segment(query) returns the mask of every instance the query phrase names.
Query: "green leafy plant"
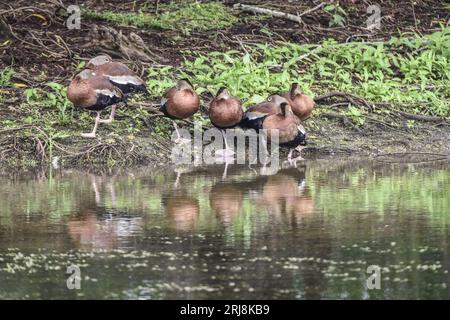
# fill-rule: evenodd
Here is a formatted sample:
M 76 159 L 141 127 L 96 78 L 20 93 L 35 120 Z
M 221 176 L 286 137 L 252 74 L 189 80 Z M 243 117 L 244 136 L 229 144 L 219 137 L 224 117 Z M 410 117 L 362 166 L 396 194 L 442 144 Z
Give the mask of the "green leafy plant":
M 448 102 L 450 73 L 448 56 L 450 51 L 446 42 L 450 42 L 449 28 L 447 27 L 428 36 L 411 35 L 407 38 L 401 38 L 386 42 L 372 43 L 357 42 L 341 44 L 333 40 L 324 41 L 321 45 L 301 45 L 286 43 L 274 47 L 266 44 L 259 44 L 247 48 L 247 54 L 232 50 L 225 52 L 211 52 L 205 55 L 190 51 L 185 52 L 186 57 L 178 74 L 172 71 L 166 75 L 171 78 L 180 77 L 188 77 L 194 82 L 199 93 L 214 93 L 222 86 L 228 87 L 232 93 L 245 99 L 245 106 L 260 102 L 273 92 L 286 91 L 292 82 L 298 82 L 306 93 L 336 90 L 354 93 L 373 101 L 388 102 L 403 106 L 409 111 L 425 113 L 442 116 L 450 116 L 450 107 Z
M 46 84 L 52 91 L 48 91 L 41 88 L 29 88 L 23 91 L 28 104 L 38 104 L 44 108 L 55 108 L 58 112 L 58 119 L 61 124 L 69 123 L 72 117 L 71 108 L 72 104 L 67 98 L 66 88 L 62 85 L 58 83 L 54 82 L 50 82 Z
M 6 69 L 0 70 L 0 88 L 2 87 L 6 87 L 11 86 L 11 79 L 14 73 L 14 72 L 13 68 L 9 67 L 4 68 Z
M 41 94 L 40 96 L 39 92 L 38 88 L 29 88 L 24 90 L 24 94 L 26 98 L 27 103 L 32 103 L 36 101 L 41 98 Z
M 330 18 L 329 25 L 330 27 L 337 26 L 343 27 L 344 26 L 346 22 L 346 17 L 345 19 L 346 14 L 345 10 L 338 4 L 330 4 L 325 6 L 323 10 L 331 15 L 331 20 Z
M 74 66 L 75 70 L 80 71 L 85 68 L 86 63 L 85 61 L 81 61 L 77 63 L 73 63 L 73 68 Z
M 414 127 L 415 123 L 415 121 L 413 120 L 408 120 L 407 123 L 407 127 L 411 129 L 412 128 Z
M 348 109 L 347 114 L 352 118 L 353 122 L 357 124 L 358 126 L 362 126 L 364 123 L 364 118 L 362 113 L 360 109 L 356 107 L 352 106 L 351 105 Z
M 155 98 L 161 97 L 165 91 L 174 85 L 176 83 L 169 77 L 174 73 L 173 66 L 165 66 L 161 68 L 157 68 L 153 67 L 147 70 L 147 79 L 146 83 L 149 91 Z

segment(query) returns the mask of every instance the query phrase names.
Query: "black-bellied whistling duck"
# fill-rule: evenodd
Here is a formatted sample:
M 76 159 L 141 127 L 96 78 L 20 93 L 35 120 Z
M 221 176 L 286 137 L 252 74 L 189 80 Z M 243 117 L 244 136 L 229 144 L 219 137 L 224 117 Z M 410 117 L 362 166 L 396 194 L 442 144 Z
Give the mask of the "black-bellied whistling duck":
M 280 112 L 265 117 L 262 123 L 262 129 L 267 129 L 267 137 L 270 142 L 272 137 L 275 132 L 274 130 L 277 130 L 279 137 L 279 143 L 280 147 L 285 147 L 291 149 L 288 156 L 289 163 L 292 161 L 292 154 L 295 148 L 301 153 L 301 151 L 306 144 L 306 132 L 299 118 L 295 116 L 287 100 L 280 103 Z M 302 159 L 301 156 L 296 159 L 298 160 Z
M 132 93 L 136 92 L 140 92 L 147 93 L 147 89 L 144 81 L 134 72 L 121 62 L 113 61 L 111 57 L 107 55 L 101 55 L 93 58 L 89 61 L 86 68 L 92 70 L 99 76 L 105 76 L 126 95 Z
M 300 153 L 302 148 L 299 145 L 306 145 L 306 139 L 305 130 L 301 123 L 300 119 L 295 115 L 293 113 L 287 99 L 277 94 L 273 94 L 266 101 L 257 105 L 250 107 L 244 115 L 243 119 L 239 125 L 243 128 L 250 128 L 258 131 L 261 129 L 269 129 L 268 139 L 270 142 L 270 129 L 279 129 L 279 142 L 281 147 L 287 147 L 291 148 L 288 158 L 291 163 L 292 154 L 295 147 Z M 298 156 L 297 160 L 301 160 L 302 158 Z
M 125 95 L 137 92 L 141 92 L 148 94 L 145 82 L 134 72 L 121 62 L 114 62 L 110 56 L 106 55 L 101 55 L 93 58 L 88 62 L 87 67 L 95 72 L 97 76 L 104 76 L 108 78 L 114 86 L 118 87 Z M 104 121 L 104 123 L 111 123 L 114 119 L 116 108 L 114 104 L 111 109 L 111 113 L 109 119 Z
M 223 156 L 230 154 L 234 154 L 233 150 L 229 150 L 227 140 L 224 131 L 226 129 L 231 129 L 237 126 L 241 122 L 244 113 L 242 109 L 241 101 L 236 97 L 232 96 L 226 88 L 222 86 L 219 90 L 214 98 L 209 105 L 208 114 L 211 122 L 216 128 L 221 129 L 225 144 L 225 150 L 222 150 Z M 220 151 L 216 151 L 216 155 L 221 152 Z
M 192 116 L 199 110 L 200 104 L 200 100 L 191 83 L 187 79 L 183 79 L 178 81 L 176 85 L 168 90 L 163 96 L 160 103 L 160 109 L 164 114 L 166 116 L 170 118 L 177 133 L 179 139 L 181 139 L 176 122 L 174 120 L 179 120 L 188 118 Z
M 226 129 L 233 128 L 241 121 L 243 116 L 243 112 L 241 102 L 237 97 L 232 96 L 226 88 L 220 88 L 215 97 L 209 104 L 208 114 L 212 124 L 216 127 L 220 129 Z
M 247 109 L 239 126 L 245 129 L 254 129 L 257 131 L 262 128 L 262 122 L 267 116 L 275 114 L 280 112 L 280 104 L 287 100 L 280 95 L 275 94 L 268 97 L 266 101 L 253 106 Z
M 309 96 L 302 93 L 297 83 L 292 83 L 289 93 L 284 93 L 282 97 L 286 98 L 291 106 L 293 112 L 299 119 L 303 121 L 309 118 L 315 105 L 314 100 Z
M 100 118 L 101 109 L 102 110 L 109 106 L 113 105 L 126 100 L 121 90 L 113 85 L 106 77 L 98 76 L 92 70 L 86 69 L 76 75 L 68 87 L 67 96 L 70 101 L 76 106 L 84 108 L 88 110 L 96 111 L 97 113 L 93 130 L 89 133 L 83 133 L 82 136 L 86 137 L 95 138 L 98 124 L 103 121 Z

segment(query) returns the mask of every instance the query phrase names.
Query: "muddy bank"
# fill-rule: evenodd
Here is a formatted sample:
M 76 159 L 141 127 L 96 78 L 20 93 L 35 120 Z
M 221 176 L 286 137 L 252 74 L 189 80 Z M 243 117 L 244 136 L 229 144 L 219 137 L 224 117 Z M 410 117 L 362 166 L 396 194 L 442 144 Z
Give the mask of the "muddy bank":
M 107 132 L 107 128 L 101 130 L 99 138 L 93 141 L 74 136 L 52 143 L 39 138 L 40 129 L 30 126 L 15 130 L 3 131 L 1 135 L 0 156 L 2 167 L 36 167 L 47 166 L 56 160 L 59 165 L 65 167 L 127 167 L 147 165 L 156 166 L 171 166 L 170 159 L 171 149 L 173 145 L 172 141 L 167 138 L 147 137 L 121 137 Z M 397 121 L 395 126 L 387 119 L 374 116 L 370 116 L 362 127 L 357 127 L 349 118 L 330 112 L 321 112 L 322 106 L 318 106 L 318 115 L 307 121 L 305 126 L 309 135 L 308 146 L 302 153 L 306 160 L 336 156 L 341 157 L 366 156 L 372 157 L 395 153 L 426 153 L 444 155 L 450 154 L 450 127 L 448 122 L 438 123 L 420 123 L 408 128 L 408 120 Z M 282 156 L 286 156 L 286 150 L 282 150 Z

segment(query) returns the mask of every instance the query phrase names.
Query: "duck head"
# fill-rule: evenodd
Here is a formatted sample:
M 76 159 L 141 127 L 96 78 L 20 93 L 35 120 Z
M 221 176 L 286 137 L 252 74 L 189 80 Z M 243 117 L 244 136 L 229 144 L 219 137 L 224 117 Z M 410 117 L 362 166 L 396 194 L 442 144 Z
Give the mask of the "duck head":
M 222 99 L 226 99 L 232 96 L 226 87 L 221 87 L 218 91 L 215 97 L 216 100 Z
M 86 80 L 96 76 L 95 72 L 89 69 L 85 69 L 79 73 L 74 77 L 74 80 L 78 80 L 78 81 L 82 80 Z
M 292 100 L 294 98 L 297 96 L 301 96 L 302 94 L 302 93 L 299 87 L 298 83 L 292 83 L 289 93 L 289 94 Z
M 87 68 L 92 69 L 101 65 L 103 65 L 112 62 L 112 58 L 108 55 L 104 54 L 106 55 L 100 55 L 95 57 L 88 61 Z
M 176 85 L 176 89 L 179 91 L 186 90 L 194 91 L 192 83 L 187 79 L 182 79 L 178 81 Z
M 313 98 L 303 93 L 300 89 L 298 83 L 292 83 L 289 93 L 285 96 L 290 100 L 296 114 L 300 119 L 304 120 L 309 117 L 312 111 L 315 106 L 315 103 Z
M 285 117 L 286 117 L 293 114 L 292 111 L 291 107 L 287 100 L 283 98 L 282 99 L 286 100 L 284 101 L 283 101 L 279 104 L 281 112 L 280 113 Z
M 279 94 L 273 94 L 267 98 L 267 102 L 270 102 L 275 104 L 279 106 L 281 106 L 282 103 L 285 103 L 289 104 L 286 98 L 285 98 Z

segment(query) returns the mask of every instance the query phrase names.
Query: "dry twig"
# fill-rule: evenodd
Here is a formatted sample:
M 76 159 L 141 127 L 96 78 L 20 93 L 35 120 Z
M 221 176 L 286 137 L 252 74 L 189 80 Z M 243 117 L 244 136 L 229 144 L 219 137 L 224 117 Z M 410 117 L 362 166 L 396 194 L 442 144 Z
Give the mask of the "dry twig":
M 234 9 L 239 9 L 246 12 L 251 12 L 257 14 L 264 14 L 276 17 L 282 18 L 299 23 L 303 23 L 302 22 L 301 16 L 308 14 L 312 12 L 321 8 L 325 3 L 320 3 L 320 4 L 297 15 L 295 15 L 275 10 L 271 9 L 263 8 L 239 3 L 234 5 Z

